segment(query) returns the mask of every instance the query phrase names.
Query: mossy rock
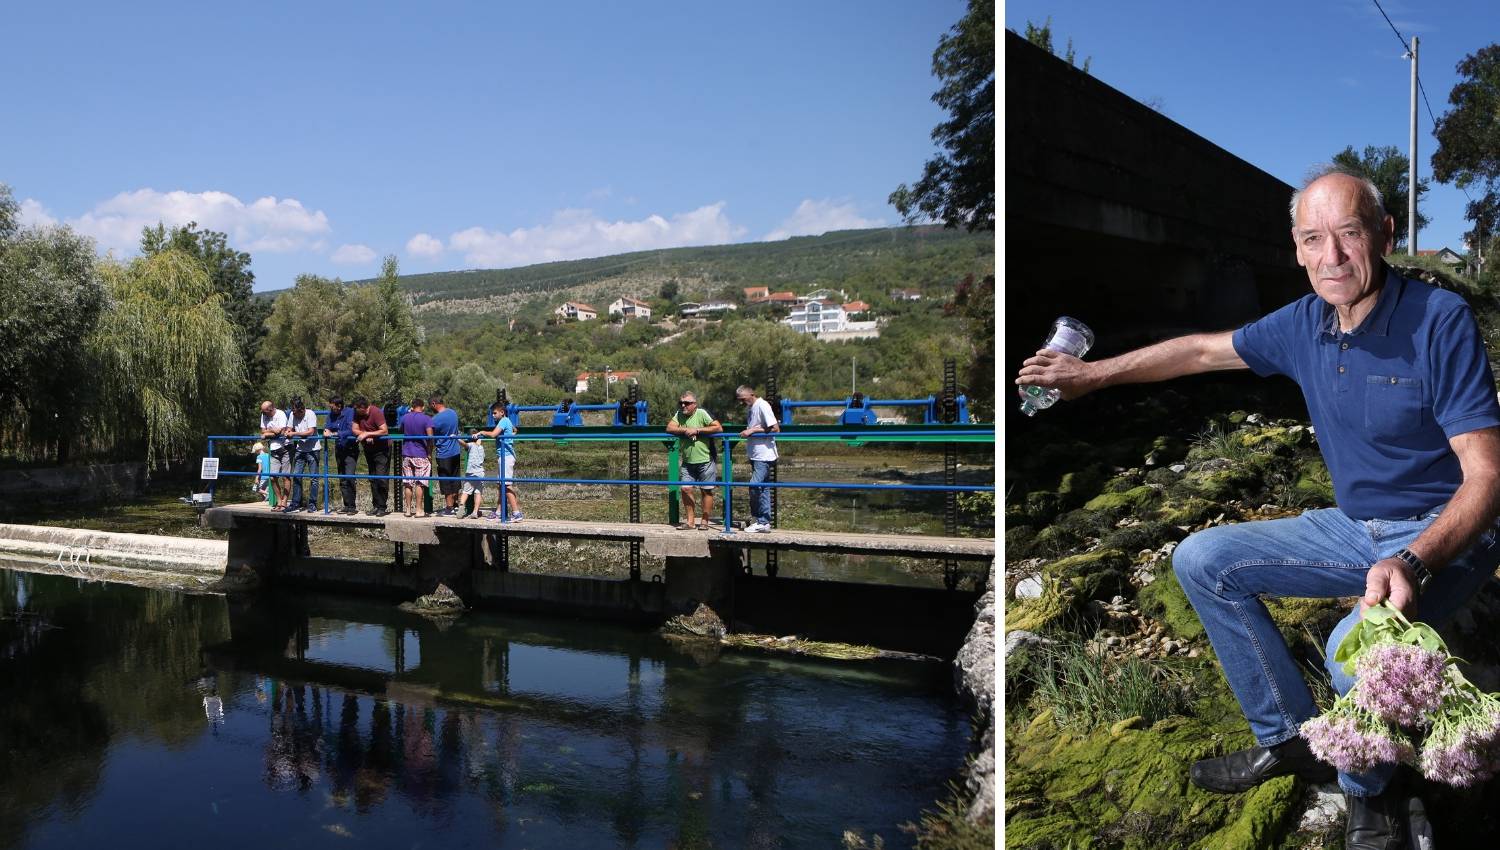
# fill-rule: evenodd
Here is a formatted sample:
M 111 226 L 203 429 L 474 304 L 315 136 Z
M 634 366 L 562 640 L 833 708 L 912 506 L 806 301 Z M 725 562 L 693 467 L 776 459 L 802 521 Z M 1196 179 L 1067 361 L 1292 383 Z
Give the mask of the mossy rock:
M 1007 525 L 1004 534 L 1004 550 L 1008 560 L 1016 560 L 1034 557 L 1035 543 L 1037 536 L 1036 530 L 1028 525 L 1019 525 L 1013 526 Z
M 1219 503 L 1197 496 L 1189 496 L 1181 501 L 1174 500 L 1160 508 L 1157 517 L 1160 521 L 1173 526 L 1196 526 L 1223 511 L 1223 507 Z
M 1299 500 L 1299 504 L 1323 506 L 1331 506 L 1336 503 L 1330 474 L 1321 458 L 1314 458 L 1303 463 L 1298 467 L 1296 480 L 1292 491 Z
M 1127 590 L 1130 562 L 1125 553 L 1117 549 L 1101 549 L 1060 559 L 1042 566 L 1043 587 L 1040 596 L 1008 603 L 1003 624 L 1007 632 L 1019 629 L 1035 632 L 1058 629 L 1066 625 L 1069 617 L 1080 612 L 1084 604 L 1091 599 L 1108 599 Z
M 1307 437 L 1305 429 L 1294 431 L 1287 427 L 1269 427 L 1246 430 L 1236 433 L 1235 438 L 1244 447 L 1253 451 L 1283 454 L 1291 454 Z
M 1164 563 L 1158 565 L 1155 580 L 1141 588 L 1137 594 L 1137 601 L 1142 611 L 1151 617 L 1163 622 L 1168 630 L 1175 636 L 1182 639 L 1199 639 L 1205 637 L 1205 632 L 1197 615 L 1175 575 L 1168 565 Z
M 1174 471 L 1167 467 L 1157 467 L 1148 472 L 1145 477 L 1146 483 L 1167 487 L 1174 485 L 1181 479 L 1183 473 Z
M 1029 522 L 1041 525 L 1048 523 L 1058 514 L 1061 504 L 1058 494 L 1050 491 L 1034 491 L 1027 494 L 1024 504 L 1024 512 Z
M 1116 548 L 1133 554 L 1144 549 L 1155 549 L 1172 540 L 1180 540 L 1185 534 L 1172 524 L 1159 521 L 1146 521 L 1135 525 L 1117 529 L 1101 539 L 1101 548 Z
M 1109 479 L 1103 486 L 1101 492 L 1105 494 L 1114 494 L 1123 493 L 1142 485 L 1144 481 L 1144 472 L 1138 468 L 1130 468 Z
M 1189 446 L 1184 440 L 1175 437 L 1163 435 L 1156 438 L 1143 461 L 1146 465 L 1159 466 L 1170 464 L 1182 459 L 1186 456 Z
M 1189 472 L 1185 482 L 1202 497 L 1210 501 L 1219 502 L 1240 498 L 1263 489 L 1264 483 L 1260 470 L 1253 464 L 1242 464 L 1223 469 Z
M 1102 464 L 1095 463 L 1067 473 L 1063 475 L 1056 492 L 1059 503 L 1066 509 L 1076 508 L 1100 492 L 1101 488 L 1110 475 L 1110 468 Z
M 1094 512 L 1109 513 L 1138 512 L 1160 500 L 1161 496 L 1159 489 L 1143 484 L 1121 492 L 1107 492 L 1095 497 L 1085 504 L 1084 510 Z
M 1244 722 L 1237 712 L 1210 717 L 1170 717 L 1147 729 L 1097 730 L 1080 737 L 1035 723 L 1008 736 L 1006 752 L 1007 796 L 1006 847 L 1016 848 L 1107 847 L 1138 848 L 1267 848 L 1276 847 L 1300 801 L 1292 778 L 1275 779 L 1248 795 L 1219 795 L 1199 790 L 1187 780 L 1191 762 L 1220 753 L 1216 741 L 1244 737 Z

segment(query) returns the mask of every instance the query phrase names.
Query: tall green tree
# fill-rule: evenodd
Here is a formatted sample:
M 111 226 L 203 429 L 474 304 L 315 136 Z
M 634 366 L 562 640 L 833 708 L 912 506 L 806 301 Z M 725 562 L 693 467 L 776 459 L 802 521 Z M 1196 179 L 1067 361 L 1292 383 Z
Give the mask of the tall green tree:
M 246 379 L 241 390 L 240 407 L 247 412 L 255 409 L 251 399 L 255 389 L 265 378 L 263 363 L 256 357 L 265 333 L 265 323 L 270 311 L 270 301 L 253 297 L 254 273 L 250 270 L 251 255 L 229 247 L 227 234 L 201 228 L 195 221 L 183 226 L 168 228 L 163 223 L 144 228 L 140 245 L 142 254 L 152 256 L 168 249 L 176 249 L 196 258 L 204 265 L 214 289 L 221 297 L 223 308 L 234 326 L 242 362 L 246 364 Z
M 1450 92 L 1449 101 L 1451 108 L 1437 120 L 1434 130 L 1438 145 L 1432 157 L 1433 177 L 1442 183 L 1454 183 L 1464 190 L 1475 186 L 1483 197 L 1469 206 L 1469 219 L 1477 224 L 1469 236 L 1480 239 L 1470 244 L 1483 244 L 1484 236 L 1495 231 L 1495 222 L 1487 217 L 1493 204 L 1484 198 L 1500 193 L 1500 44 L 1491 44 L 1466 57 L 1457 64 L 1458 82 Z
M 199 258 L 178 249 L 169 249 L 125 263 L 103 262 L 100 267 L 111 304 L 87 345 L 98 366 L 98 381 L 105 413 L 97 425 L 105 438 L 142 451 L 149 467 L 189 456 L 201 448 L 203 438 L 237 420 L 243 368 L 235 327 L 223 308 L 223 300 Z
M 18 207 L 8 186 L 0 184 L 0 313 L 0 407 L 10 412 L 0 426 L 0 453 L 29 457 L 54 456 L 59 463 L 68 460 L 69 448 L 78 440 L 80 418 L 95 413 L 87 403 L 94 388 L 84 341 L 94 330 L 107 304 L 106 291 L 97 271 L 94 242 L 66 227 L 21 228 Z
M 932 138 L 943 150 L 926 163 L 921 177 L 912 188 L 903 183 L 887 199 L 908 223 L 926 219 L 941 220 L 949 229 L 964 225 L 969 231 L 994 229 L 995 205 L 995 0 L 970 0 L 968 12 L 940 41 L 933 58 L 933 71 L 942 83 L 932 99 L 950 115 L 932 131 Z
M 1369 179 L 1381 192 L 1386 210 L 1394 220 L 1396 242 L 1409 245 L 1408 214 L 1408 193 L 1409 159 L 1395 146 L 1366 146 L 1360 155 L 1351 145 L 1333 156 L 1333 163 Z M 1417 194 L 1419 205 L 1428 188 L 1428 181 L 1419 179 Z M 1429 219 L 1418 210 L 1417 225 L 1419 231 L 1427 226 Z
M 993 420 L 995 411 L 995 325 L 994 276 L 987 276 L 977 282 L 971 274 L 956 288 L 953 301 L 946 305 L 947 312 L 960 316 L 964 319 L 974 346 L 974 353 L 966 374 L 964 393 L 969 397 L 971 412 L 982 419 Z
M 367 315 L 377 319 L 372 347 L 372 365 L 364 388 L 371 397 L 404 397 L 414 391 L 421 371 L 421 346 L 424 336 L 414 317 L 410 297 L 400 288 L 398 260 L 394 255 L 388 255 L 383 259 L 381 276 L 364 296 L 372 300 Z

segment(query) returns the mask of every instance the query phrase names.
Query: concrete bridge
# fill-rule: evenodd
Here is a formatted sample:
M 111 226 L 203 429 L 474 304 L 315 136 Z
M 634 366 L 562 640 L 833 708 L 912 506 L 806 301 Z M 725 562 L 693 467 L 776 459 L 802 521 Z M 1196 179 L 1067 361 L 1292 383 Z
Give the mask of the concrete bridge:
M 474 606 L 647 621 L 693 611 L 700 602 L 709 605 L 728 623 L 741 623 L 756 631 L 800 634 L 850 642 L 877 643 L 869 636 L 879 630 L 878 646 L 950 655 L 966 629 L 977 592 L 750 576 L 748 552 L 759 549 L 908 556 L 970 563 L 984 576 L 995 554 L 995 540 L 935 536 L 784 531 L 761 534 L 682 531 L 665 524 L 527 520 L 517 523 L 457 519 L 272 512 L 263 502 L 210 508 L 204 515 L 206 525 L 229 531 L 228 574 L 252 572 L 264 583 L 410 598 L 445 584 Z M 508 569 L 509 546 L 530 537 L 634 543 L 666 562 L 662 576 L 621 580 L 515 572 Z M 313 557 L 301 545 L 308 527 L 373 530 L 381 539 L 400 544 L 411 557 L 399 563 Z

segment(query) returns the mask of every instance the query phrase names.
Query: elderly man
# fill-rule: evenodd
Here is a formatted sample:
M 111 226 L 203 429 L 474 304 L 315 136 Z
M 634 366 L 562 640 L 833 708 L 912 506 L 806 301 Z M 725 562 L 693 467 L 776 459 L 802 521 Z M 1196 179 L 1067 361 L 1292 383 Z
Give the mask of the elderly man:
M 286 476 L 291 472 L 290 448 L 287 436 L 289 431 L 287 414 L 276 408 L 272 401 L 266 400 L 260 403 L 260 418 L 261 438 L 265 441 L 270 457 L 269 472 L 276 502 L 273 511 L 284 511 L 289 502 L 291 491 L 291 481 Z
M 1328 638 L 1327 659 L 1369 606 L 1384 600 L 1439 627 L 1453 616 L 1494 573 L 1500 558 L 1495 526 L 1500 500 L 1500 409 L 1483 343 L 1470 310 L 1460 296 L 1396 275 L 1382 260 L 1392 247 L 1394 229 L 1376 188 L 1364 179 L 1329 167 L 1292 196 L 1292 239 L 1314 292 L 1235 331 L 1185 336 L 1090 364 L 1051 350 L 1027 359 L 1015 383 L 1059 388 L 1065 400 L 1116 384 L 1157 381 L 1212 370 L 1251 369 L 1261 376 L 1285 374 L 1300 384 L 1334 485 L 1337 508 L 1307 511 L 1298 517 L 1214 527 L 1188 537 L 1174 552 L 1174 569 L 1204 626 L 1259 746 L 1193 764 L 1190 779 L 1204 789 L 1232 794 L 1284 774 L 1325 782 L 1334 772 L 1312 757 L 1298 727 L 1318 712 L 1292 655 L 1261 600 L 1266 596 L 1362 598 Z M 1337 776 L 1348 801 L 1346 849 L 1406 848 L 1406 795 L 1390 765 L 1367 774 Z M 1331 659 L 1327 665 L 1336 688 L 1344 694 L 1355 682 Z
M 778 457 L 774 434 L 781 430 L 770 403 L 758 397 L 749 385 L 741 385 L 736 390 L 736 400 L 747 407 L 746 426 L 739 435 L 746 439 L 747 455 L 752 467 L 751 485 L 760 484 L 772 478 Z M 771 488 L 763 486 L 750 486 L 749 494 L 752 522 L 744 528 L 747 532 L 766 533 L 772 530 Z
M 710 414 L 699 407 L 695 394 L 685 391 L 680 395 L 679 410 L 667 423 L 666 430 L 679 437 L 679 451 L 681 478 L 685 484 L 680 490 L 686 518 L 679 529 L 710 530 L 715 479 L 708 436 L 722 432 L 722 424 Z M 697 512 L 702 524 L 695 522 L 695 489 L 701 501 L 701 510 Z
M 316 412 L 306 408 L 301 397 L 293 397 L 291 404 L 288 426 L 293 450 L 292 470 L 293 476 L 291 497 L 286 508 L 287 513 L 302 509 L 308 512 L 318 512 L 321 489 L 319 484 L 321 440 L 318 435 Z M 309 497 L 304 504 L 302 496 L 305 485 Z

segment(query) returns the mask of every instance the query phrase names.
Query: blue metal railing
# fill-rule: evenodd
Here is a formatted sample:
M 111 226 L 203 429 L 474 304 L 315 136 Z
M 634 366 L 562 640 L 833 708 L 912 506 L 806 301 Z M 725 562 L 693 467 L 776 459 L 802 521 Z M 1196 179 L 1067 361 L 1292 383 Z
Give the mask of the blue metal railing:
M 867 484 L 843 482 L 751 482 L 733 480 L 732 452 L 735 444 L 748 440 L 735 433 L 703 435 L 722 442 L 718 487 L 722 487 L 724 533 L 732 533 L 733 488 L 810 489 L 842 491 L 931 492 L 995 492 L 994 485 Z M 772 436 L 786 441 L 819 440 L 902 441 L 906 439 L 939 440 L 950 437 L 966 442 L 993 442 L 994 428 L 970 427 L 949 427 L 936 434 L 932 429 L 901 428 L 897 426 L 874 432 L 865 429 L 849 431 L 783 432 Z M 420 481 L 490 482 L 498 486 L 498 518 L 503 522 L 510 521 L 505 487 L 512 484 L 579 484 L 601 486 L 683 487 L 681 480 L 527 477 L 505 476 L 502 462 L 496 476 L 423 476 Z M 677 442 L 678 436 L 665 431 L 634 434 L 577 432 L 558 427 L 546 433 L 509 434 L 507 441 L 568 442 L 572 441 Z M 326 447 L 319 445 L 321 473 L 269 473 L 268 478 L 314 479 L 321 483 L 324 514 L 330 513 L 329 481 L 347 480 L 394 480 L 411 483 L 412 477 L 399 474 L 382 475 L 329 473 Z M 265 438 L 236 435 L 212 435 L 207 438 L 207 457 L 214 457 L 216 442 L 255 442 Z M 379 438 L 386 441 L 458 439 L 452 436 L 389 435 Z M 260 477 L 262 473 L 220 469 L 219 476 Z M 337 439 L 320 436 L 319 441 Z M 211 481 L 210 494 L 215 490 Z

